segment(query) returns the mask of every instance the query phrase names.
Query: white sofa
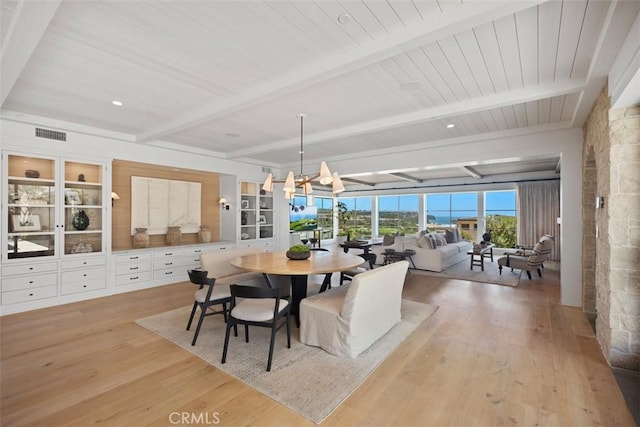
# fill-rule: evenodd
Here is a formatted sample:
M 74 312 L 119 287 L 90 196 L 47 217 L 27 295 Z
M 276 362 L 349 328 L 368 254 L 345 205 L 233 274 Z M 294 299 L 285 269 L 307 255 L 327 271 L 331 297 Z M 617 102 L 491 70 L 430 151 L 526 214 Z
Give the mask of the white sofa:
M 356 275 L 351 283 L 302 300 L 300 306 L 300 341 L 305 344 L 319 347 L 332 354 L 343 357 L 355 358 L 391 329 L 397 323 L 401 321 L 401 297 L 409 262 L 401 261 Z
M 399 236 L 395 238 L 394 244 L 387 246 L 376 245 L 372 247 L 372 252 L 377 255 L 376 263 L 381 265 L 384 261 L 384 254 L 385 250 L 390 249 L 401 252 L 407 250 L 412 250 L 416 252 L 412 259 L 417 269 L 440 272 L 451 266 L 463 261 L 468 258 L 467 252 L 473 249 L 473 245 L 471 241 L 461 240 L 455 243 L 447 243 L 434 249 L 419 245 L 420 234 L 409 236 Z

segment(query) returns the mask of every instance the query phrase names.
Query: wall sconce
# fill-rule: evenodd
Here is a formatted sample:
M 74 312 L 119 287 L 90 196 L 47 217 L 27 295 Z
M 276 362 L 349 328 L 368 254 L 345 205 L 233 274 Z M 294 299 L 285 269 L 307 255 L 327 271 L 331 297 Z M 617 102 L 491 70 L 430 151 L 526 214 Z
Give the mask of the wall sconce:
M 228 202 L 225 198 L 220 198 L 219 203 L 220 204 L 221 204 L 223 209 L 228 210 L 230 209 L 230 206 Z
M 119 195 L 115 192 L 112 192 L 111 195 L 112 203 L 112 207 L 114 203 L 114 200 L 118 200 L 120 199 Z

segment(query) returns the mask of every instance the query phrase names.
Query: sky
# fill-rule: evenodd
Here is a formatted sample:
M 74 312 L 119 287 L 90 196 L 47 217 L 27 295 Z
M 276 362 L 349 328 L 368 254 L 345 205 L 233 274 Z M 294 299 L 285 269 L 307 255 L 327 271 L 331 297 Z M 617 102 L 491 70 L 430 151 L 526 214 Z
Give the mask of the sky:
M 473 192 L 469 193 L 457 193 L 433 194 L 427 195 L 427 207 L 428 211 L 463 211 L 470 216 L 477 216 L 477 193 Z M 515 190 L 505 191 L 485 192 L 485 209 L 488 214 L 494 213 L 513 214 L 516 204 L 515 197 L 516 195 Z M 379 196 L 379 211 L 418 211 L 418 195 L 404 195 L 402 196 Z M 363 197 L 361 198 L 340 198 L 340 201 L 344 202 L 349 210 L 356 208 L 359 210 L 371 210 L 371 197 Z

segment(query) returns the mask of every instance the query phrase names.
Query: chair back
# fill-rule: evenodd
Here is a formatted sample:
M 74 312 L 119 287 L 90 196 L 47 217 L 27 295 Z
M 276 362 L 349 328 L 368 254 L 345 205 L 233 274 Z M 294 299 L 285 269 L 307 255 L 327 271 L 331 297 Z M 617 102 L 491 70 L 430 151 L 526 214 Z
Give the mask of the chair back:
M 274 302 L 274 310 L 273 314 L 274 318 L 280 309 L 279 305 L 281 299 L 286 299 L 290 303 L 289 297 L 282 295 L 286 292 L 281 288 L 276 288 L 260 287 L 241 285 L 230 285 L 230 290 L 232 297 L 231 310 L 236 306 L 236 298 L 255 299 L 272 299 Z
M 207 284 L 206 279 L 207 279 L 208 271 L 202 270 L 188 270 L 189 279 L 192 284 L 198 285 L 201 287 Z
M 253 246 L 251 247 L 229 250 L 202 253 L 200 259 L 203 270 L 207 270 L 209 272 L 208 277 L 220 278 L 237 274 L 246 273 L 246 270 L 231 265 L 230 261 L 235 258 L 242 256 L 265 252 L 266 252 L 266 248 L 262 246 Z
M 350 322 L 357 328 L 366 328 L 369 322 L 375 323 L 377 318 L 390 317 L 400 320 L 401 296 L 409 263 L 405 261 L 400 261 L 356 275 L 353 279 L 346 293 L 340 316 Z M 385 312 L 385 316 L 379 316 L 381 309 Z
M 553 249 L 554 239 L 551 235 L 544 235 L 539 241 L 533 248 L 533 252 L 527 259 L 527 265 L 532 268 L 538 268 L 543 265 L 544 261 L 549 258 Z

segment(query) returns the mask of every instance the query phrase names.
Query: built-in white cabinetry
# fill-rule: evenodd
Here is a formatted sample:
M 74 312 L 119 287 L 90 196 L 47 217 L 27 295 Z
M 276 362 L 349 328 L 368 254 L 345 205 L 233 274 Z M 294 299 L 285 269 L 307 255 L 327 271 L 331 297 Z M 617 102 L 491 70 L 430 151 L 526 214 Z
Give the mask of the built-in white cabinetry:
M 118 252 L 115 258 L 115 286 L 126 286 L 131 285 L 146 287 L 179 282 L 188 280 L 187 270 L 200 268 L 200 255 L 205 252 L 220 251 L 235 248 L 237 244 L 229 242 L 219 243 L 144 249 L 139 249 L 128 251 Z
M 274 246 L 274 218 L 273 199 L 272 194 L 261 189 L 261 184 L 256 182 L 240 181 L 240 204 L 239 208 L 240 216 L 239 220 L 240 228 L 239 241 L 238 246 L 243 247 L 254 245 Z
M 3 196 L 2 217 L 8 219 L 2 222 L 2 268 L 1 303 L 3 307 L 18 304 L 25 304 L 44 299 L 59 298 L 58 303 L 67 302 L 61 296 L 106 289 L 108 241 L 105 237 L 108 226 L 108 200 L 106 184 L 108 166 L 106 162 L 99 162 L 4 151 L 2 155 L 2 192 Z

